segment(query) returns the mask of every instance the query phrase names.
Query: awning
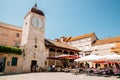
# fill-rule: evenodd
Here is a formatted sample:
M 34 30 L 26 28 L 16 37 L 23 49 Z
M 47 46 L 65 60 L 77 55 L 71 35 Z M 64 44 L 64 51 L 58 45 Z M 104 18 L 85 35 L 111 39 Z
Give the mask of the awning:
M 71 55 L 64 54 L 60 55 L 51 57 L 47 57 L 47 59 L 51 59 L 62 60 L 62 59 L 73 60 L 79 58 L 80 58 L 80 57 L 76 55 Z

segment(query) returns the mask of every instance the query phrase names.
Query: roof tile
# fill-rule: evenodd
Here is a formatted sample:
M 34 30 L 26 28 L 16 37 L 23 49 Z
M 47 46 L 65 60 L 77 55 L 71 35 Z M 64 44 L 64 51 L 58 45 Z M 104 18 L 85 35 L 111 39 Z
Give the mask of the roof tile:
M 55 40 L 45 39 L 45 44 L 48 46 L 52 46 L 64 48 L 73 50 L 77 51 L 81 51 L 77 48 L 76 48 L 64 43 L 53 41 Z M 48 44 L 48 42 L 50 43 L 52 44 Z

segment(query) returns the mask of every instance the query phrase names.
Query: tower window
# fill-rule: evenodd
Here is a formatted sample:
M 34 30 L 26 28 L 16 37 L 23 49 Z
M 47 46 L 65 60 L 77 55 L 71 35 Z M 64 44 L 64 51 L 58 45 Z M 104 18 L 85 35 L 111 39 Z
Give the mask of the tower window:
M 25 24 L 26 27 L 27 23 L 27 21 Z
M 37 45 L 33 46 L 36 48 L 37 48 Z

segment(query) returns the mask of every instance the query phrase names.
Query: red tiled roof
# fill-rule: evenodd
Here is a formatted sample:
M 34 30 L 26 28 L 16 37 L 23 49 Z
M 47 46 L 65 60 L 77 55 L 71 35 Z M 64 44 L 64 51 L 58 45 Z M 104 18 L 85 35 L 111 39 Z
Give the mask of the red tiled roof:
M 94 46 L 97 45 L 105 44 L 112 43 L 120 42 L 120 37 L 115 37 L 113 38 L 109 38 L 101 40 L 98 40 L 93 44 Z
M 58 47 L 62 48 L 69 49 L 77 51 L 81 51 L 77 48 L 76 48 L 64 43 L 53 41 L 55 40 L 45 39 L 45 45 L 48 46 Z
M 86 34 L 85 34 L 81 36 L 72 37 L 72 38 L 68 40 L 68 42 L 71 41 L 73 41 L 86 38 L 90 37 L 95 36 L 95 33 L 93 31 L 92 33 Z

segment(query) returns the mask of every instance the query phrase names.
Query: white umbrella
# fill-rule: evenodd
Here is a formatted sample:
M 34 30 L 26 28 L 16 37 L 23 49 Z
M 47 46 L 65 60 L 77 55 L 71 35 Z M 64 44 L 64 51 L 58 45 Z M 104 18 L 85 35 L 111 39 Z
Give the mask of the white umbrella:
M 81 61 L 85 62 L 86 61 L 91 61 L 89 62 L 95 61 L 100 59 L 101 57 L 93 54 L 92 55 L 84 56 L 86 57 L 79 58 L 75 60 L 76 62 Z
M 101 60 L 106 61 L 120 61 L 120 55 L 116 54 L 106 54 L 108 55 L 101 56 L 98 61 L 100 60 L 101 62 Z
M 106 56 L 106 61 L 120 61 L 120 55 L 117 54 L 114 54 Z

